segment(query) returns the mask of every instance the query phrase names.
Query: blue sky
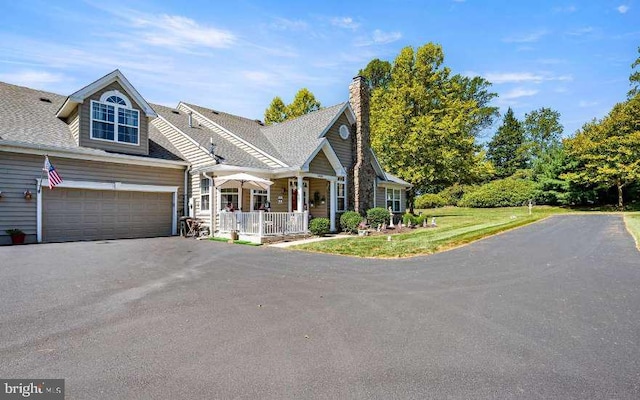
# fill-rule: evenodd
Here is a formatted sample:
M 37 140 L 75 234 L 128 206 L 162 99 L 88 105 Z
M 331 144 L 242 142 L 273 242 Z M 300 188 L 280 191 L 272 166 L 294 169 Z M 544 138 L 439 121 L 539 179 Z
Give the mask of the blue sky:
M 493 83 L 492 89 L 500 95 L 494 102 L 504 112 L 510 105 L 519 117 L 536 108 L 550 107 L 561 112 L 565 134 L 571 134 L 591 118 L 604 116 L 616 102 L 624 100 L 628 87 L 628 76 L 640 42 L 640 0 L 546 1 L 496 1 L 464 0 L 417 1 L 330 1 L 308 2 L 280 1 L 187 1 L 178 2 L 144 1 L 24 1 L 5 2 L 0 19 L 0 80 L 67 95 L 118 67 L 148 101 L 173 106 L 181 100 L 252 118 L 263 118 L 263 111 L 276 94 L 289 103 L 298 89 L 307 86 L 326 107 L 347 100 L 350 79 L 373 58 L 392 60 L 402 47 L 434 42 L 443 45 L 446 63 L 456 74 L 481 75 Z

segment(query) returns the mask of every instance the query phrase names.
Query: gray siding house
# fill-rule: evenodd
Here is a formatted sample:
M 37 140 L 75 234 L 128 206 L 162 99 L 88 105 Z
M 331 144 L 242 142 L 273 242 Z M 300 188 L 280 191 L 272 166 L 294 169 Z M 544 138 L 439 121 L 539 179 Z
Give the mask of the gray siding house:
M 0 82 L 0 244 L 11 243 L 5 229 L 18 228 L 26 232 L 28 243 L 127 238 L 176 235 L 179 216 L 189 215 L 202 221 L 214 235 L 226 236 L 235 231 L 251 240 L 261 242 L 266 236 L 306 232 L 308 218 L 328 217 L 334 230 L 340 214 L 346 210 L 365 211 L 373 206 L 390 207 L 397 214 L 405 211 L 405 191 L 411 185 L 382 170 L 369 144 L 368 90 L 362 78 L 358 77 L 350 84 L 350 100 L 277 125 L 264 126 L 261 122 L 182 102 L 173 108 L 148 103 L 117 69 L 67 97 Z M 51 191 L 42 168 L 46 154 L 64 181 Z M 269 186 L 257 186 L 245 180 L 219 180 L 239 173 L 268 181 Z

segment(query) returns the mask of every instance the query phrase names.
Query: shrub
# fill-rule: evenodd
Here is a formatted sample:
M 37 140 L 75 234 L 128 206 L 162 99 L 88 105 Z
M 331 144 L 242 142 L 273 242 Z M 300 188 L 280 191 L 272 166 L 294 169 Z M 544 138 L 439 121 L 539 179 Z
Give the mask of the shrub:
M 537 193 L 535 183 L 529 180 L 510 177 L 504 179 L 493 181 L 476 188 L 473 191 L 465 193 L 458 205 L 464 207 L 475 207 L 479 208 L 486 207 L 499 207 L 520 206 L 526 203 L 530 199 L 534 199 Z
M 381 207 L 378 207 L 367 210 L 367 219 L 371 227 L 376 228 L 380 225 L 387 224 L 389 223 L 389 211 L 386 209 Z
M 330 220 L 327 218 L 315 218 L 310 221 L 309 228 L 311 233 L 318 236 L 322 236 L 330 232 Z
M 453 185 L 444 189 L 438 193 L 442 198 L 445 202 L 445 206 L 446 205 L 456 206 L 458 202 L 463 196 L 467 192 L 472 191 L 474 187 L 472 186 L 457 184 L 457 183 Z
M 405 226 L 408 226 L 410 222 L 414 227 L 417 223 L 417 217 L 416 217 L 410 213 L 409 214 L 408 212 L 403 215 L 402 221 Z
M 427 218 L 427 216 L 423 214 L 421 215 L 417 215 L 419 216 L 415 217 L 415 222 L 416 226 L 422 226 L 424 222 L 425 218 Z
M 428 193 L 416 197 L 415 202 L 415 207 L 419 209 L 433 208 L 447 206 L 447 202 L 445 198 L 439 194 L 432 194 Z
M 361 215 L 354 211 L 345 211 L 340 218 L 340 225 L 343 231 L 353 233 L 357 233 L 359 224 L 361 223 L 363 219 Z

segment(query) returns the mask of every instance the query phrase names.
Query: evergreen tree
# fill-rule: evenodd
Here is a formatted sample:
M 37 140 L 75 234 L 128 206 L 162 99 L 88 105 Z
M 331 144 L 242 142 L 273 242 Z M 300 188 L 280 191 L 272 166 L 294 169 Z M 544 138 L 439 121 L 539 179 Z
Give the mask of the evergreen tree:
M 286 119 L 290 119 L 299 117 L 313 111 L 319 110 L 321 105 L 319 101 L 317 101 L 313 93 L 306 88 L 301 88 L 296 94 L 292 103 L 287 106 L 286 113 Z
M 272 101 L 269 106 L 265 111 L 264 118 L 265 116 L 265 123 L 268 125 L 275 123 L 279 123 L 285 120 L 287 116 L 286 106 L 283 101 L 280 97 L 275 97 Z
M 497 177 L 504 178 L 512 175 L 519 169 L 527 168 L 528 161 L 524 130 L 521 124 L 514 115 L 513 110 L 509 107 L 503 118 L 503 122 L 492 139 L 488 144 L 487 157 L 493 164 L 496 170 Z

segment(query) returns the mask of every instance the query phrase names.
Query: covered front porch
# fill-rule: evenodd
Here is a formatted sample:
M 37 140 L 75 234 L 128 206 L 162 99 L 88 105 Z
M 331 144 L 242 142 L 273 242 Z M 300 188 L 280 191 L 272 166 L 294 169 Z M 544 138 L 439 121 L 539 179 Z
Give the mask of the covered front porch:
M 230 180 L 218 185 L 214 185 L 215 191 L 213 227 L 213 236 L 228 238 L 235 237 L 255 243 L 262 243 L 288 237 L 308 235 L 309 220 L 313 218 L 329 218 L 331 231 L 336 231 L 336 217 L 338 200 L 345 202 L 344 178 L 332 176 L 323 176 L 311 174 L 303 174 L 295 177 L 274 177 L 263 188 L 247 182 L 241 182 Z M 225 176 L 214 177 L 214 182 L 219 178 L 221 183 Z M 259 179 L 267 180 L 267 176 Z

